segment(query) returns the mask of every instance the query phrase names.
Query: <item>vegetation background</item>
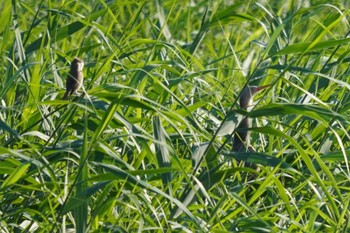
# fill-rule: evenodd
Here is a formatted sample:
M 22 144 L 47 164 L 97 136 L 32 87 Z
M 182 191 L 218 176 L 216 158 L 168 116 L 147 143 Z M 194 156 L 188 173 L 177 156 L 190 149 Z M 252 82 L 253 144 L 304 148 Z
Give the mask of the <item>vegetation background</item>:
M 349 136 L 350 105 L 349 64 L 350 59 L 349 16 L 349 1 L 296 0 L 278 1 L 181 0 L 129 1 L 31 1 L 1 0 L 0 5 L 0 53 L 0 232 L 263 232 L 350 232 L 349 203 L 350 199 Z M 270 88 L 257 96 L 255 108 L 247 115 L 253 118 L 252 142 L 258 153 L 239 154 L 231 153 L 230 136 L 217 134 L 237 106 L 237 97 L 246 84 L 255 85 L 271 84 Z M 76 55 L 85 60 L 84 87 L 76 97 L 66 101 L 61 100 L 70 63 Z M 260 170 L 244 167 L 236 158 L 255 163 Z

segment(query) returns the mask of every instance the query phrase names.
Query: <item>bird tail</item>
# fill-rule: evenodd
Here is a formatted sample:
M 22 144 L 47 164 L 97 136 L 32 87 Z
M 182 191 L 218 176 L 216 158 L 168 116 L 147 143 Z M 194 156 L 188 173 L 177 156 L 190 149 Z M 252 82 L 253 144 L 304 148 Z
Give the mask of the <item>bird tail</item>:
M 67 90 L 64 95 L 62 99 L 63 100 L 64 100 L 68 99 L 69 91 Z

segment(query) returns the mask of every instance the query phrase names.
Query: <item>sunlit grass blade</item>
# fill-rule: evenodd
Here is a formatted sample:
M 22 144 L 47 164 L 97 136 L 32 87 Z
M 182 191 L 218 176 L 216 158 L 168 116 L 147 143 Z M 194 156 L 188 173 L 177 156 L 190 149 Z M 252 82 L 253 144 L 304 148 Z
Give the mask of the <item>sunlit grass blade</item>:
M 170 153 L 169 149 L 170 149 L 167 144 L 167 140 L 169 140 L 169 136 L 166 133 L 162 125 L 159 117 L 155 116 L 153 119 L 154 136 L 157 141 L 155 142 L 156 154 L 158 163 L 160 168 L 169 167 L 171 167 L 170 158 Z M 161 175 L 162 177 L 163 184 L 166 188 L 166 190 L 168 190 L 169 195 L 172 195 L 171 180 L 172 180 L 171 175 L 171 173 L 166 173 Z

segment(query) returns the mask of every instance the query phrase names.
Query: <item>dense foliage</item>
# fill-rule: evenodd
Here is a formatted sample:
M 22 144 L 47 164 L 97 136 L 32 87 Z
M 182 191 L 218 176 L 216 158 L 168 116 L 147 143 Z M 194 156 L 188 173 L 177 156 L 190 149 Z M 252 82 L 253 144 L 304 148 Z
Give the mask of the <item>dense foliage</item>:
M 312 0 L 266 1 L 177 1 L 173 0 L 137 1 L 13 1 L 1 0 L 0 5 L 0 56 L 0 232 L 142 232 L 350 232 L 350 174 L 349 159 L 350 86 L 349 81 L 350 42 L 349 2 Z M 225 130 L 227 120 L 238 113 L 252 117 L 251 142 L 257 153 L 231 153 L 232 127 L 226 135 L 217 132 Z M 85 60 L 84 86 L 78 94 L 68 100 L 62 100 L 69 65 L 75 56 Z M 248 113 L 238 109 L 238 94 L 247 85 L 272 85 L 256 97 L 254 108 Z M 244 161 L 254 164 L 257 168 L 243 166 Z

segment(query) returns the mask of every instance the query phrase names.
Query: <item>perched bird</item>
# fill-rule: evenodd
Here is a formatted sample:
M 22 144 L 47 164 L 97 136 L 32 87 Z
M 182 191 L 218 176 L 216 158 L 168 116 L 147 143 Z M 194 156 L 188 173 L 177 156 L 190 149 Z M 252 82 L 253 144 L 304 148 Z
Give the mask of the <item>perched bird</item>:
M 234 132 L 233 141 L 232 151 L 234 152 L 238 152 L 255 151 L 255 150 L 250 144 L 250 133 L 248 129 L 251 128 L 252 124 L 251 119 L 247 117 L 245 117 L 240 123 L 236 129 L 236 132 Z M 243 90 L 240 95 L 240 99 L 239 100 L 241 109 L 247 110 L 249 106 L 251 106 L 253 102 L 253 98 L 255 94 L 264 89 L 270 86 L 271 85 L 268 85 L 264 86 L 246 86 Z
M 70 71 L 67 77 L 66 84 L 66 91 L 62 99 L 67 99 L 70 95 L 74 94 L 77 90 L 79 90 L 82 85 L 83 81 L 83 72 L 84 62 L 82 59 L 78 58 L 74 58 L 74 59 L 71 64 Z
M 251 128 L 251 119 L 233 111 L 225 117 L 225 120 L 219 128 L 216 136 L 224 136 L 231 135 L 233 130 L 234 131 L 232 152 L 237 152 L 254 151 L 253 147 L 250 146 L 249 139 L 249 133 L 248 129 Z M 207 190 L 211 189 L 216 182 L 217 177 L 222 177 L 222 175 L 217 175 L 221 172 L 219 168 L 221 165 L 218 166 L 210 167 L 210 169 L 203 169 L 198 177 L 197 175 L 195 182 L 188 185 L 180 199 L 185 207 L 196 200 L 200 196 L 202 195 L 200 190 L 203 189 Z M 253 103 L 253 98 L 255 94 L 264 89 L 270 87 L 270 84 L 265 86 L 246 86 L 241 93 L 239 97 L 240 108 L 247 110 Z M 204 157 L 197 157 L 203 155 L 205 151 L 211 143 L 207 143 L 198 146 L 194 149 L 194 153 L 193 157 L 196 164 L 195 166 L 198 167 Z M 183 213 L 183 210 L 179 208 L 175 208 L 172 214 L 174 219 L 178 217 Z M 251 166 L 247 162 L 246 165 Z

